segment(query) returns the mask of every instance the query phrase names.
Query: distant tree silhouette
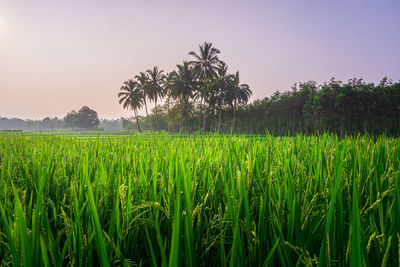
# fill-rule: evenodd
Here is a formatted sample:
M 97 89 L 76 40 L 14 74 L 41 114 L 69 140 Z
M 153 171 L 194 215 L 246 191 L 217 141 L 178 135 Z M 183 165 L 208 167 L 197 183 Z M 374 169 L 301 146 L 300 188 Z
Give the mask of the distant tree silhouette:
M 188 105 L 191 98 L 193 98 L 193 93 L 197 90 L 198 86 L 197 77 L 192 66 L 188 62 L 184 61 L 182 65 L 178 64 L 177 66 L 177 70 L 170 73 L 167 77 L 166 88 L 169 95 L 170 96 L 175 99 L 178 99 L 180 107 L 179 126 L 180 133 L 183 129 L 184 119 L 184 112 Z
M 233 117 L 231 130 L 234 132 L 235 126 L 236 114 L 237 106 L 238 104 L 245 105 L 246 105 L 250 98 L 252 94 L 252 92 L 247 84 L 241 84 L 240 81 L 239 71 L 237 71 L 235 75 L 229 80 L 227 81 L 231 84 L 229 86 L 231 90 L 229 90 L 227 97 L 227 101 L 233 109 Z
M 141 132 L 141 128 L 140 127 L 138 111 L 142 106 L 144 100 L 142 99 L 144 98 L 143 93 L 138 86 L 137 82 L 136 82 L 131 79 L 129 80 L 124 82 L 123 86 L 121 86 L 120 91 L 122 91 L 118 93 L 119 101 L 119 103 L 123 105 L 124 108 L 129 109 L 129 108 L 133 110 L 134 112 L 139 132 Z
M 220 50 L 212 46 L 212 43 L 203 42 L 205 43 L 199 46 L 199 54 L 192 51 L 188 53 L 196 59 L 190 62 L 195 68 L 195 70 L 199 73 L 200 81 L 202 84 L 202 91 L 199 92 L 202 98 L 203 102 L 203 132 L 207 131 L 206 130 L 206 118 L 207 110 L 206 106 L 207 100 L 207 85 L 213 78 L 216 74 L 217 66 L 220 62 L 218 55 L 220 52 Z
M 140 72 L 140 74 L 135 76 L 135 78 L 137 83 L 137 87 L 141 92 L 142 90 L 143 97 L 144 107 L 145 105 L 146 117 L 150 116 L 148 114 L 147 103 L 147 99 L 151 101 L 151 97 L 152 95 L 150 90 L 152 89 L 149 85 L 149 77 L 147 72 Z M 152 121 L 148 120 L 148 127 L 151 131 L 151 122 Z
M 64 122 L 66 127 L 68 128 L 72 128 L 77 127 L 77 122 L 78 118 L 77 113 L 75 110 L 70 111 L 72 112 L 67 113 L 67 114 L 64 118 Z
M 78 127 L 85 129 L 96 129 L 99 125 L 100 122 L 98 117 L 98 113 L 95 111 L 86 106 L 83 106 L 78 112 Z
M 164 72 L 163 70 L 159 70 L 157 66 L 156 66 L 152 69 L 146 70 L 149 75 L 149 80 L 147 84 L 147 88 L 148 96 L 150 100 L 154 101 L 155 105 L 155 114 L 158 122 L 159 119 L 158 116 L 157 101 L 162 99 L 165 95 L 165 91 L 162 85 L 164 81 L 165 77 L 163 73 Z M 157 121 L 157 125 L 159 124 Z M 160 131 L 159 127 L 158 130 Z
M 395 136 L 400 135 L 400 82 L 394 83 L 385 76 L 379 84 L 367 83 L 360 79 L 356 78 L 343 82 L 332 79 L 319 85 L 314 81 L 302 82 L 294 85 L 289 91 L 281 92 L 277 91 L 269 97 L 262 99 L 257 99 L 249 103 L 252 92 L 249 85 L 240 82 L 239 70 L 234 74 L 228 73 L 228 66 L 219 59 L 220 50 L 216 49 L 211 43 L 204 42 L 199 48 L 199 53 L 189 52 L 194 60 L 184 63 L 166 75 L 156 67 L 135 77 L 132 85 L 138 89 L 131 92 L 127 90 L 124 97 L 133 96 L 136 104 L 125 98 L 121 100 L 125 107 L 133 107 L 136 115 L 144 102 L 147 116 L 140 119 L 136 116 L 138 126 L 140 121 L 156 121 L 158 130 L 165 130 L 171 132 L 183 132 L 183 128 L 189 132 L 214 130 L 218 132 L 252 134 L 264 134 L 268 132 L 274 135 L 318 134 L 327 132 L 343 136 L 350 134 L 366 133 L 375 135 L 384 134 Z M 153 114 L 147 114 L 146 99 L 154 102 Z M 164 104 L 157 105 L 164 96 L 168 96 Z
M 223 106 L 229 99 L 228 97 L 232 89 L 231 84 L 233 83 L 229 82 L 233 79 L 233 75 L 229 74 L 228 71 L 228 67 L 224 62 L 220 62 L 217 69 L 217 73 L 211 87 L 212 94 L 214 98 L 218 108 L 218 119 L 217 132 L 220 132 L 221 128 L 221 121 Z
M 84 106 L 77 112 L 74 110 L 70 112 L 65 116 L 64 120 L 66 127 L 74 128 L 91 129 L 96 129 L 99 125 L 100 122 L 98 116 L 97 112 L 93 110 L 86 106 Z

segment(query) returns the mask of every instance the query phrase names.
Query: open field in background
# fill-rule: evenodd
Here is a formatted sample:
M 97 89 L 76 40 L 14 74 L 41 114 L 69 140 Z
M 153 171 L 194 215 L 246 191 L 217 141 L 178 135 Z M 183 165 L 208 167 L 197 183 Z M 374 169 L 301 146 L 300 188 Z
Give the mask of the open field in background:
M 298 265 L 343 266 L 399 266 L 400 218 L 399 180 L 400 176 L 400 139 L 385 137 L 373 138 L 365 137 L 339 139 L 331 135 L 312 137 L 297 136 L 276 138 L 271 136 L 248 138 L 244 136 L 192 136 L 188 138 L 176 138 L 169 136 L 138 135 L 115 138 L 95 134 L 90 138 L 42 134 L 37 136 L 17 133 L 0 135 L 0 265 L 49 266 L 73 265 L 78 266 L 96 265 L 189 266 L 292 266 Z
M 98 135 L 103 136 L 122 135 L 120 136 L 129 135 L 133 135 L 138 132 L 134 131 L 126 130 L 109 130 L 105 131 L 91 130 L 60 130 L 56 129 L 58 130 L 51 130 L 33 131 L 11 130 L 0 130 L 0 136 L 40 136 L 47 135 L 70 136 L 96 136 Z
M 106 131 L 88 130 L 77 131 L 73 130 L 58 130 L 50 131 L 52 130 L 36 131 L 26 131 L 14 130 L 10 131 L 0 130 L 0 137 L 41 137 L 45 136 L 70 137 L 80 139 L 86 139 L 101 138 L 99 139 L 128 138 L 136 137 L 145 138 L 195 138 L 204 137 L 205 135 L 201 133 L 181 134 L 170 133 L 163 131 L 159 132 L 150 132 L 140 133 L 136 131 L 132 130 L 108 130 Z M 214 137 L 233 136 L 247 138 L 258 138 L 264 139 L 266 135 L 254 134 L 253 135 L 247 134 L 226 134 L 208 133 L 206 136 L 209 138 Z

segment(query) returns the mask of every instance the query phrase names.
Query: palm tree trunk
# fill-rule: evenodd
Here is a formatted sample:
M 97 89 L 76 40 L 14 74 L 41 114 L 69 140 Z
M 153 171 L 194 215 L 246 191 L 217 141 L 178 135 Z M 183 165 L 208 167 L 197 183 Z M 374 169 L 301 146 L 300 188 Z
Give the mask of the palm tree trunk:
M 206 86 L 204 86 L 203 91 L 203 133 L 205 133 L 206 129 L 206 103 L 205 105 L 206 101 Z
M 180 119 L 180 124 L 179 129 L 180 133 L 182 133 L 183 121 L 183 108 L 184 110 L 183 101 L 181 98 L 181 104 Z
M 180 117 L 180 123 L 179 130 L 181 134 L 183 131 L 183 108 L 181 108 Z
M 157 99 L 155 99 L 155 108 L 156 118 L 158 131 L 160 134 L 160 129 L 158 116 L 157 105 Z
M 140 127 L 138 116 L 137 110 L 135 109 L 134 111 L 137 124 L 139 132 L 142 133 L 142 131 Z
M 236 113 L 237 106 L 236 101 L 236 99 L 234 105 L 233 118 L 232 129 L 232 133 L 234 132 L 235 128 Z
M 150 119 L 148 115 L 147 105 L 146 101 L 146 97 L 144 97 L 144 102 L 146 114 L 146 117 L 148 121 L 148 126 L 151 132 L 151 123 Z
M 218 133 L 220 133 L 220 127 L 221 121 L 222 107 L 221 102 L 219 105 L 218 123 Z

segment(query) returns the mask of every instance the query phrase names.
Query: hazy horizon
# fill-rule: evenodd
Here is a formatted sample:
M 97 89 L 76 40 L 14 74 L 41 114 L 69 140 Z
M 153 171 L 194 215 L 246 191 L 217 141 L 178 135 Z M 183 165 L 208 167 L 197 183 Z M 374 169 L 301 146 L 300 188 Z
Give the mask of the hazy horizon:
M 48 116 L 62 118 L 70 111 L 86 105 L 98 112 L 99 117 L 111 119 L 132 116 L 132 112 L 122 108 L 118 103 L 117 94 L 122 82 L 156 65 L 167 72 L 171 71 L 184 60 L 190 60 L 189 51 L 198 51 L 198 46 L 205 41 L 211 42 L 222 52 L 220 57 L 227 63 L 230 72 L 240 71 L 241 82 L 249 84 L 253 92 L 252 100 L 269 96 L 276 91 L 287 91 L 295 83 L 314 80 L 320 83 L 327 81 L 332 77 L 344 81 L 354 77 L 377 83 L 385 76 L 396 81 L 400 79 L 400 15 L 400 1 L 339 1 L 324 3 L 317 1 L 297 2 L 259 1 L 204 1 L 200 2 L 192 1 L 70 1 L 66 2 L 44 1 L 0 1 L 0 117 L 31 119 L 42 119 Z

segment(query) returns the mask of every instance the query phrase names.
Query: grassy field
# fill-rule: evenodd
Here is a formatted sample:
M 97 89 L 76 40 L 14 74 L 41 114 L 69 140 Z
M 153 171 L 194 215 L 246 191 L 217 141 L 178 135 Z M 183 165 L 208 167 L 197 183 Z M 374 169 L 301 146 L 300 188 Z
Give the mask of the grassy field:
M 19 266 L 108 265 L 175 266 L 350 266 L 399 266 L 400 218 L 399 182 L 400 176 L 400 140 L 385 137 L 375 138 L 364 137 L 339 139 L 334 136 L 307 137 L 301 136 L 293 137 L 197 136 L 189 137 L 138 135 L 119 138 L 96 137 L 82 138 L 71 136 L 45 135 L 31 136 L 18 134 L 0 136 L 0 264 Z
M 33 131 L 11 130 L 0 130 L 0 136 L 21 136 L 21 134 L 25 136 L 35 136 L 52 135 L 75 136 L 79 137 L 80 136 L 98 136 L 96 135 L 105 136 L 117 136 L 134 135 L 136 131 L 124 130 L 109 130 L 105 131 L 93 130 L 80 130 L 60 129 L 50 130 L 46 129 L 48 130 Z

